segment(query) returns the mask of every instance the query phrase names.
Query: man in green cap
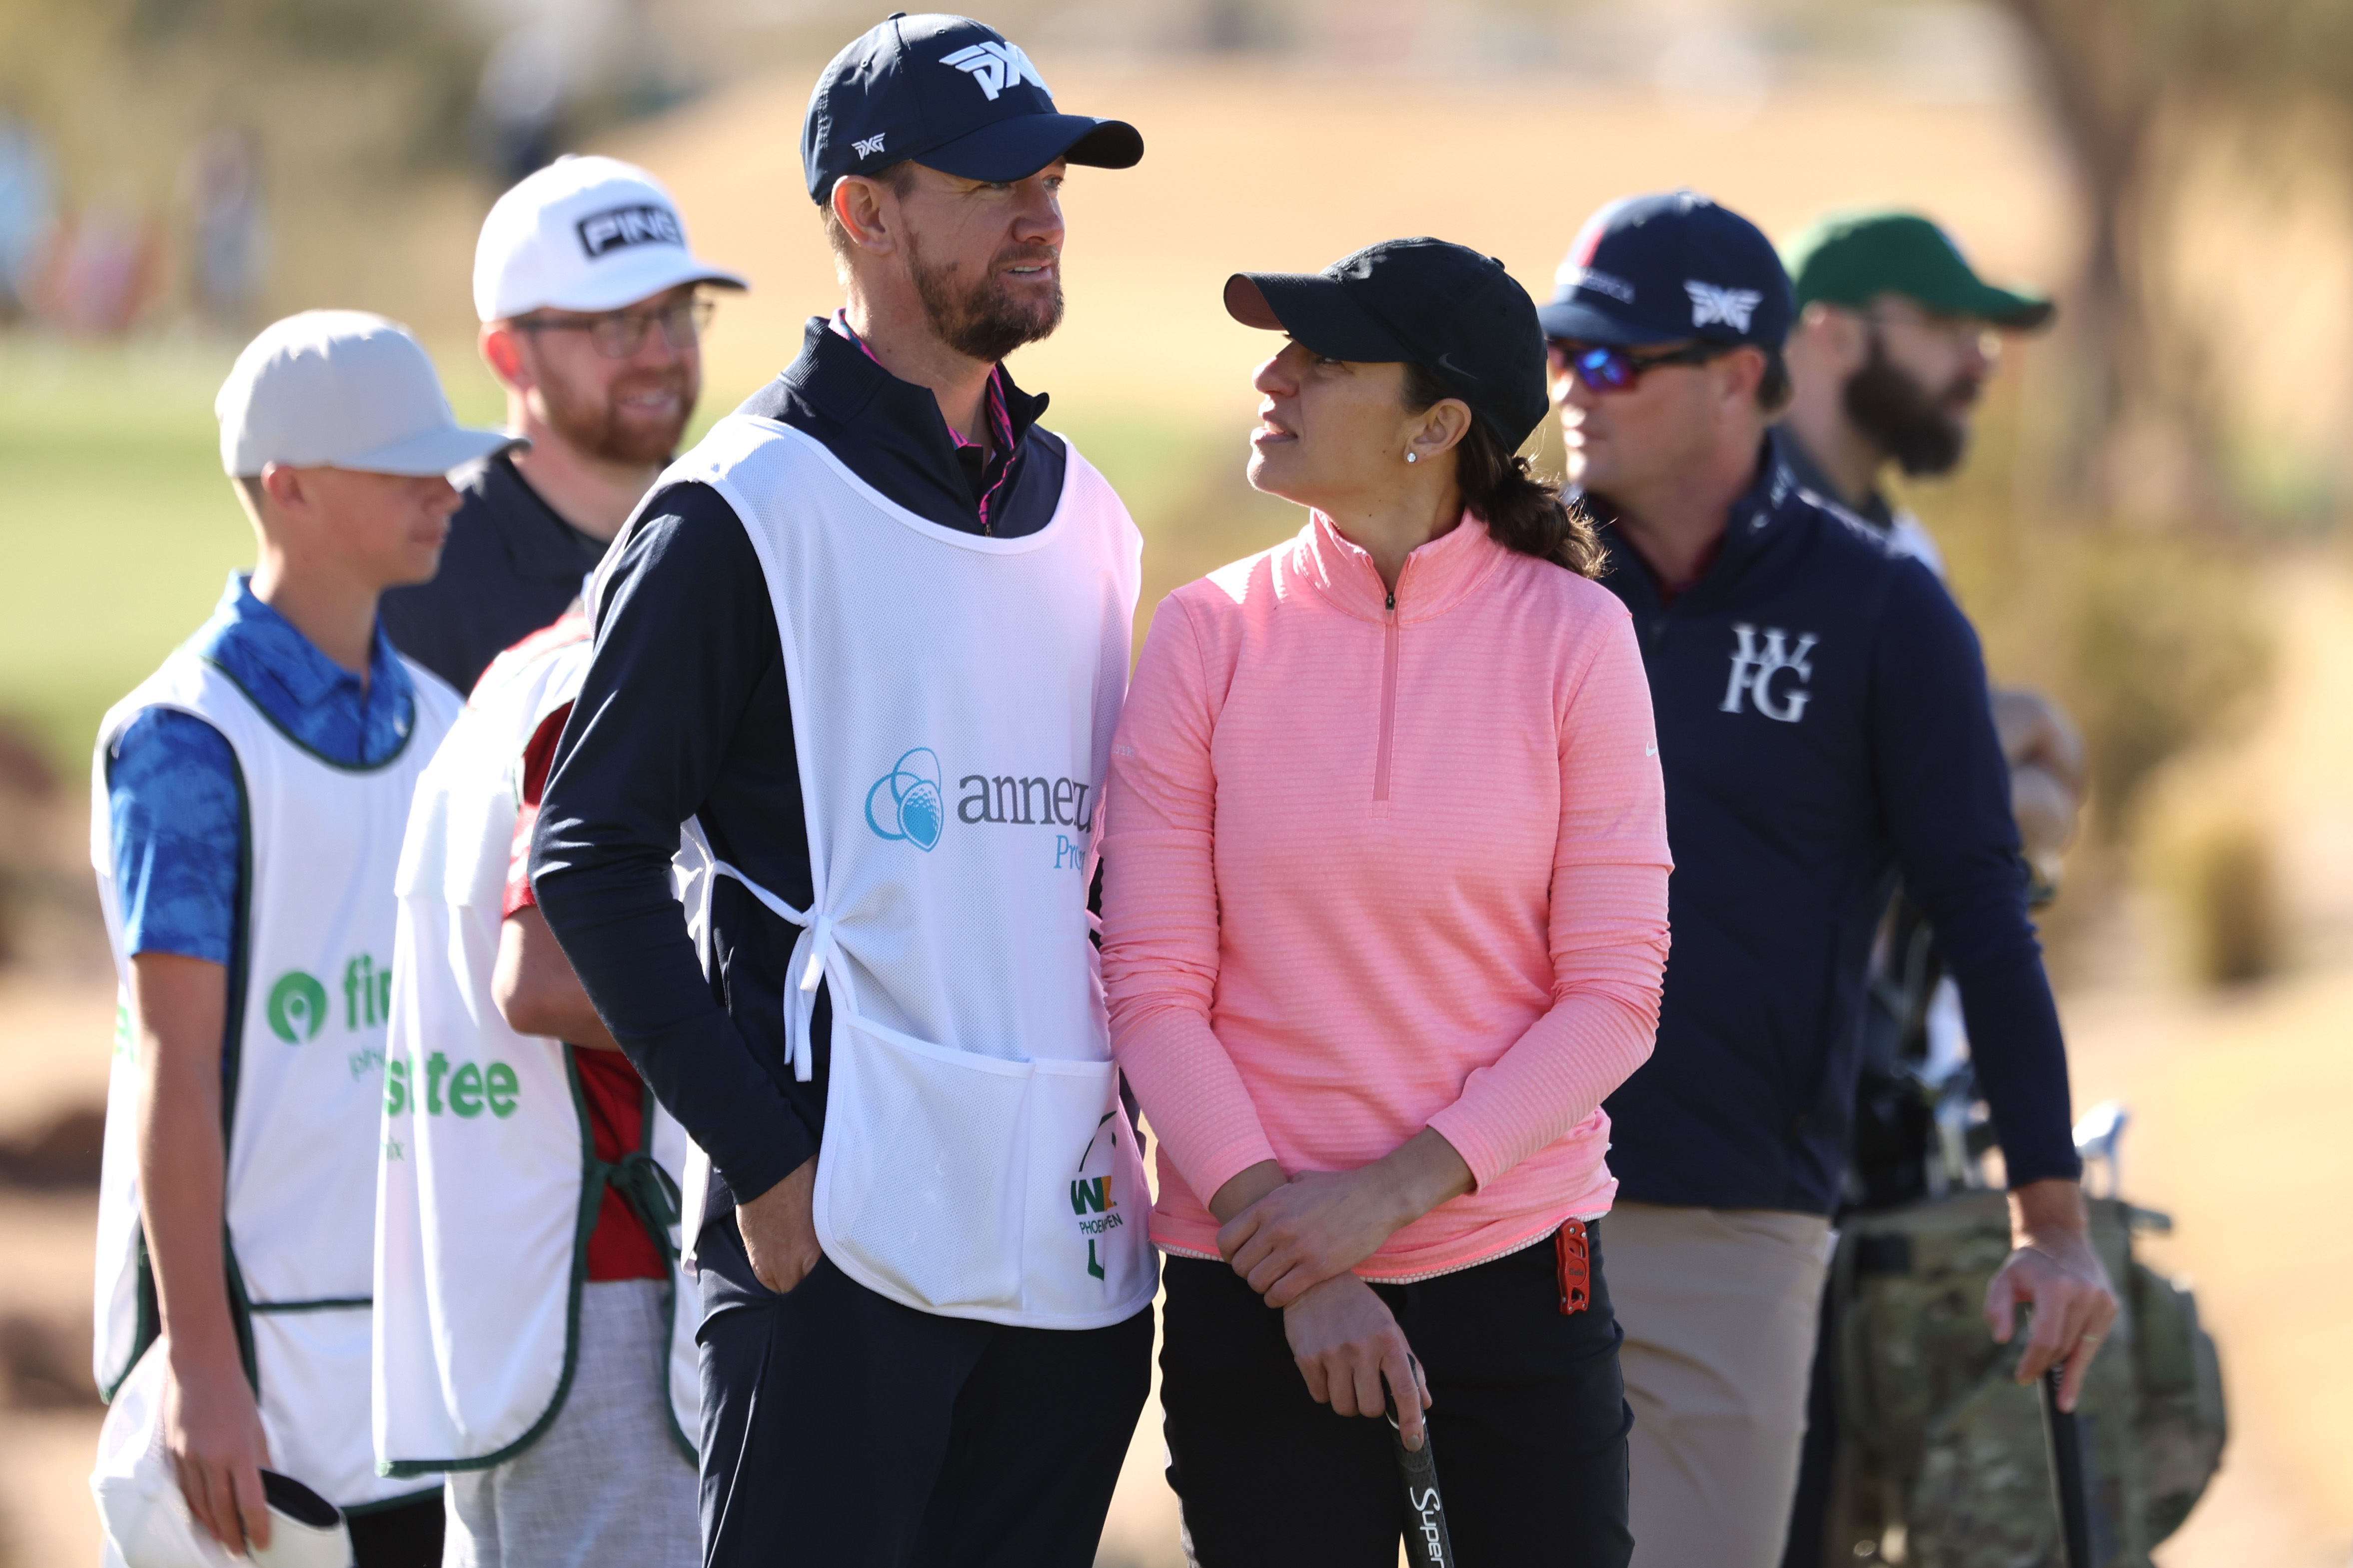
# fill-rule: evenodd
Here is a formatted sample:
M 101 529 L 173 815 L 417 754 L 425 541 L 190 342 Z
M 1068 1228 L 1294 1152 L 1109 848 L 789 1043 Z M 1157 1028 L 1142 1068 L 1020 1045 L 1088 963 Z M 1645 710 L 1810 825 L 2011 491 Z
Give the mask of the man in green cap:
M 1879 487 L 1890 463 L 1911 478 L 1950 473 L 1965 454 L 1975 406 L 1998 361 L 2002 333 L 2040 330 L 2055 313 L 2047 296 L 1984 282 L 1947 231 L 1925 216 L 1898 208 L 1837 211 L 1818 220 L 1782 247 L 1799 312 L 1785 348 L 1794 395 L 1779 426 L 1784 459 L 1800 485 L 1841 504 L 1885 535 L 1890 547 L 1945 574 L 1941 552 L 1915 515 L 1894 507 Z M 1996 689 L 1995 716 L 2012 769 L 2013 805 L 2028 858 L 2044 890 L 2055 885 L 2060 853 L 2073 836 L 2084 782 L 2082 742 L 2063 712 L 2038 693 Z
M 2038 330 L 2052 318 L 2052 303 L 2040 294 L 1998 288 L 1980 279 L 1947 231 L 1922 216 L 1892 208 L 1839 212 L 1817 221 L 1782 248 L 1800 313 L 1786 349 L 1796 394 L 1782 424 L 1789 465 L 1802 484 L 1841 502 L 1942 573 L 1936 549 L 1915 519 L 1893 510 L 1878 485 L 1890 462 L 1912 477 L 1949 473 L 1966 450 L 1972 412 L 1999 356 L 2000 332 Z

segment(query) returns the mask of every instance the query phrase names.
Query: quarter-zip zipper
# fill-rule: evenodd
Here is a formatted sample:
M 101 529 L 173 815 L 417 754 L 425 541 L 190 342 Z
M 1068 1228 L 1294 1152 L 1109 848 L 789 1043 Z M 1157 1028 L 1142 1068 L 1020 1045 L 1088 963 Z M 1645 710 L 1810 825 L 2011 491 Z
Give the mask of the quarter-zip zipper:
M 1391 760 L 1398 672 L 1398 632 L 1395 590 L 1388 592 L 1381 702 L 1373 801 L 1384 805 L 1390 798 Z

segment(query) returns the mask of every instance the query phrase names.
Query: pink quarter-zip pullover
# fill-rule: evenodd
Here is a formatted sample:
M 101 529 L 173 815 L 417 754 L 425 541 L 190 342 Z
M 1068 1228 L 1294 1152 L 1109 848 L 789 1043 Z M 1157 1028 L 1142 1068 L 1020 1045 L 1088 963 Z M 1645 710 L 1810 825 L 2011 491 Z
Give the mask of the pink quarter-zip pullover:
M 1398 1231 L 1356 1271 L 1377 1281 L 1419 1279 L 1494 1258 L 1611 1203 L 1603 1099 L 1650 1054 L 1667 949 L 1668 843 L 1648 687 L 1628 613 L 1598 584 L 1497 544 L 1473 517 L 1409 555 L 1392 601 L 1370 557 L 1317 514 L 1294 540 L 1177 590 L 1160 607 L 1132 684 L 1107 782 L 1103 963 L 1115 1056 L 1159 1141 L 1153 1239 L 1173 1251 L 1215 1258 L 1217 1226 L 1203 1199 L 1250 1164 L 1274 1159 L 1285 1172 L 1356 1170 L 1389 1153 L 1427 1126 L 1442 1134 L 1471 1167 L 1477 1186 Z

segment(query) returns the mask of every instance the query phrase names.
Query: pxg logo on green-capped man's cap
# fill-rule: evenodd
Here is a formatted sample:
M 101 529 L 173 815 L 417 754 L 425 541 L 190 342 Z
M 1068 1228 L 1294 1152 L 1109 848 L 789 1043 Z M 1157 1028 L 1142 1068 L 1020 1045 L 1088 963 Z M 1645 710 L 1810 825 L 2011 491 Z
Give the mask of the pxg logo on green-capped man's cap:
M 2055 310 L 2051 300 L 2037 292 L 1997 287 L 1980 279 L 1949 233 L 1926 216 L 1897 208 L 1867 208 L 1831 213 L 1807 227 L 1782 247 L 1782 258 L 1793 282 L 1798 308 L 1816 300 L 1859 309 L 1882 293 L 1896 293 L 1939 315 L 1978 320 L 2000 328 L 2025 331 L 2046 325 Z

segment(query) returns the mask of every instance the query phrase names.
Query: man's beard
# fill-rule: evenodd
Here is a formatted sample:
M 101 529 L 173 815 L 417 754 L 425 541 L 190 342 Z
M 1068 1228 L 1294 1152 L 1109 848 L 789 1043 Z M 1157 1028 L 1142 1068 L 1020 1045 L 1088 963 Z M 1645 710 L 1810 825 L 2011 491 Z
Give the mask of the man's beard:
M 1054 263 L 1057 252 L 1047 247 L 1013 247 L 997 256 L 983 279 L 959 290 L 954 268 L 931 268 L 911 233 L 907 250 L 911 274 L 933 331 L 951 349 L 974 361 L 992 364 L 1002 361 L 1016 349 L 1048 337 L 1060 322 L 1065 305 L 1058 274 L 1050 299 L 1037 305 L 1017 300 L 998 268 L 1012 263 Z
M 1979 384 L 1975 377 L 1961 375 L 1934 395 L 1886 357 L 1883 342 L 1875 331 L 1872 333 L 1870 360 L 1845 383 L 1842 397 L 1845 413 L 1861 431 L 1892 458 L 1907 476 L 1942 475 L 1957 467 L 1966 448 L 1969 431 L 1963 409 L 1974 403 Z
M 676 451 L 697 396 L 694 380 L 682 366 L 663 371 L 627 376 L 597 392 L 578 394 L 554 376 L 540 380 L 547 423 L 569 444 L 593 458 L 618 466 L 641 468 L 667 463 Z M 621 405 L 623 396 L 664 387 L 677 394 L 676 416 L 650 423 L 642 414 L 634 417 Z

